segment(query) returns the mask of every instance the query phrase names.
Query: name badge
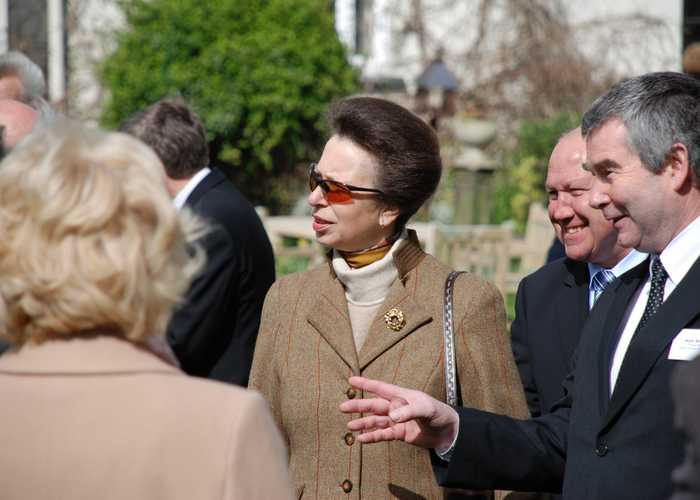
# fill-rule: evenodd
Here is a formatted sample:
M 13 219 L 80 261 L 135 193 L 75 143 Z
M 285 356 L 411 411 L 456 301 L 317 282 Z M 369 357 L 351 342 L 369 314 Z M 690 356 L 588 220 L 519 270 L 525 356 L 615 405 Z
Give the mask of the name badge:
M 700 352 L 700 329 L 688 329 L 682 329 L 672 342 L 668 357 L 671 360 L 681 360 L 688 361 L 694 359 Z

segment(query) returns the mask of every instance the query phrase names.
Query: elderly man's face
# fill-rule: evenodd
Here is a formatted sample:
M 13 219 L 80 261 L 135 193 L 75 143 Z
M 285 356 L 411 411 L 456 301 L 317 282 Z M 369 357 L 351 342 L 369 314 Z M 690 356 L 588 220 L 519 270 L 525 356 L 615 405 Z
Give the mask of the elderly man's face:
M 2 138 L 2 145 L 8 150 L 14 148 L 15 145 L 32 131 L 38 119 L 38 113 L 32 108 L 18 101 L 5 99 L 0 99 L 0 126 L 4 127 Z
M 20 79 L 15 75 L 6 75 L 0 78 L 0 99 L 9 99 L 22 101 L 25 95 L 25 89 Z
M 645 168 L 639 156 L 629 148 L 627 128 L 620 120 L 611 119 L 587 137 L 588 168 L 594 175 L 591 199 L 591 206 L 601 210 L 606 219 L 613 224 L 618 233 L 618 243 L 625 247 L 655 253 L 659 252 L 666 246 L 669 230 L 668 226 L 672 214 L 666 214 L 674 205 L 668 202 L 674 190 L 668 185 L 668 176 L 662 173 L 656 174 Z
M 604 218 L 602 212 L 590 207 L 590 190 L 594 177 L 583 169 L 585 154 L 585 144 L 578 131 L 568 134 L 559 141 L 551 154 L 546 182 L 546 187 L 549 199 L 548 210 L 550 219 L 555 229 L 557 236 L 564 245 L 567 257 L 579 261 L 591 262 L 607 267 L 613 267 L 628 251 L 616 244 L 617 235 L 611 223 Z

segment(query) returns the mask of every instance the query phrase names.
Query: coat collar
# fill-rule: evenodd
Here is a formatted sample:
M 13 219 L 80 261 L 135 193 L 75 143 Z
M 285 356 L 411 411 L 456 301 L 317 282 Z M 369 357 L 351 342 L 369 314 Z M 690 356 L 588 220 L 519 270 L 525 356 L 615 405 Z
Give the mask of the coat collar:
M 564 285 L 563 289 L 553 297 L 551 306 L 556 313 L 554 317 L 556 331 L 560 332 L 558 339 L 561 345 L 562 353 L 573 353 L 580 338 L 580 334 L 589 315 L 589 279 L 588 268 L 585 263 L 565 258 L 563 262 L 565 270 L 562 281 Z M 579 329 L 573 329 L 571 325 L 580 325 Z M 571 360 L 565 359 L 567 368 Z
M 366 342 L 358 356 L 355 346 L 344 289 L 329 262 L 330 279 L 323 280 L 316 303 L 307 316 L 307 320 L 319 333 L 348 366 L 356 374 L 384 352 L 420 326 L 430 321 L 432 317 L 415 299 L 415 283 L 411 286 L 407 286 L 407 276 L 427 256 L 420 248 L 415 231 L 409 229 L 408 237 L 394 253 L 394 259 L 399 278 L 390 287 L 387 296 L 370 328 Z M 411 311 L 406 316 L 406 324 L 400 331 L 396 332 L 387 328 L 383 318 L 385 313 L 396 306 L 403 311 Z
M 401 280 L 405 279 L 406 275 L 420 263 L 426 255 L 421 248 L 416 231 L 412 229 L 407 229 L 407 237 L 396 250 L 394 253 L 394 263 L 398 271 L 398 275 Z M 332 260 L 333 252 L 331 251 L 326 254 L 331 277 L 336 278 L 336 275 L 332 265 Z
M 210 190 L 217 185 L 227 180 L 225 176 L 219 168 L 211 168 L 210 172 L 200 182 L 189 195 L 185 201 L 185 206 L 192 207 Z
M 572 260 L 568 258 L 564 258 L 563 263 L 564 266 L 567 271 L 564 275 L 563 283 L 568 287 L 580 287 L 585 286 L 588 290 L 589 280 L 588 266 L 583 262 Z
M 145 347 L 114 336 L 104 335 L 76 337 L 62 339 L 48 340 L 38 344 L 26 344 L 17 350 L 6 351 L 0 358 L 0 373 L 33 374 L 109 374 L 143 372 L 159 372 L 171 374 L 182 374 L 177 368 L 165 362 Z

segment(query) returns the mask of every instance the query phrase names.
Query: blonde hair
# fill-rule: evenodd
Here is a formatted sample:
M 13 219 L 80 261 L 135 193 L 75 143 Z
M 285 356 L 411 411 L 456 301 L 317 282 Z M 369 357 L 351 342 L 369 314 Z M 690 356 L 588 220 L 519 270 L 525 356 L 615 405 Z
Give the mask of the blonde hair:
M 52 127 L 28 138 L 0 165 L 0 333 L 14 343 L 39 342 L 48 337 L 104 333 L 120 335 L 134 341 L 145 341 L 148 337 L 164 333 L 173 306 L 180 301 L 192 276 L 201 264 L 201 251 L 188 252 L 188 245 L 202 232 L 194 218 L 178 216 L 166 191 L 162 165 L 154 153 L 138 140 L 121 133 L 108 133 L 62 120 Z

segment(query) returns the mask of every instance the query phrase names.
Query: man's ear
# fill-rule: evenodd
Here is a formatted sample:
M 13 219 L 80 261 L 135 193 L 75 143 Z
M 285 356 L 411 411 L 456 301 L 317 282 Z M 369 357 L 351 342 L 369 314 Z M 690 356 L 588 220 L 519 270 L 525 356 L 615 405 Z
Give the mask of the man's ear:
M 401 213 L 397 207 L 387 206 L 382 209 L 382 210 L 379 216 L 379 223 L 381 227 L 386 227 L 391 225 L 394 223 Z
M 693 173 L 688 150 L 685 144 L 681 143 L 674 143 L 666 157 L 666 166 L 669 170 L 669 174 L 671 177 L 671 185 L 676 192 L 680 192 L 693 185 Z

